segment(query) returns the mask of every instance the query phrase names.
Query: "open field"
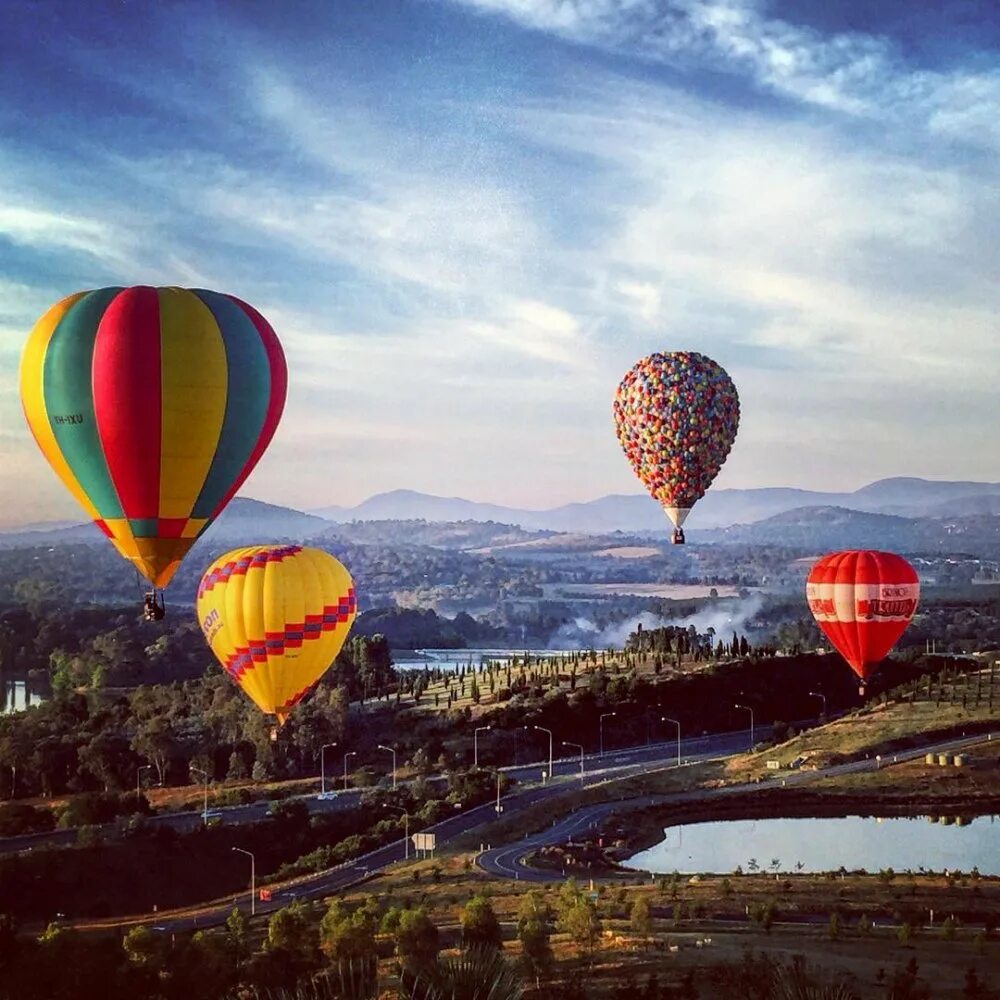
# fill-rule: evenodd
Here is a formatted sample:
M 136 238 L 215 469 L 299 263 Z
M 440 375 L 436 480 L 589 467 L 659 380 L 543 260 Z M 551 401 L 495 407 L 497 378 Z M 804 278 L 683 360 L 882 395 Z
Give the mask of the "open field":
M 552 940 L 555 964 L 550 983 L 566 983 L 582 977 L 588 997 L 614 997 L 628 980 L 642 988 L 654 972 L 661 986 L 680 983 L 693 972 L 694 997 L 726 997 L 718 967 L 741 965 L 748 949 L 786 961 L 797 955 L 833 975 L 848 977 L 858 997 L 886 997 L 886 979 L 916 956 L 920 977 L 934 984 L 934 998 L 962 997 L 966 970 L 973 966 L 983 978 L 1000 969 L 1000 941 L 984 936 L 978 928 L 959 926 L 952 940 L 941 926 L 942 916 L 975 905 L 1000 916 L 1000 880 L 950 881 L 940 878 L 910 878 L 784 876 L 779 880 L 762 875 L 735 878 L 668 879 L 594 889 L 603 933 L 590 959 L 565 934 L 555 933 Z M 522 951 L 516 937 L 517 910 L 528 889 L 538 890 L 552 909 L 557 907 L 560 886 L 541 887 L 494 881 L 473 866 L 470 855 L 403 865 L 345 896 L 350 902 L 376 891 L 383 905 L 422 905 L 443 931 L 443 947 L 458 950 L 461 910 L 472 894 L 487 895 L 503 927 L 507 954 L 516 959 Z M 632 931 L 627 915 L 640 896 L 652 905 L 653 925 L 648 935 Z M 926 922 L 931 907 L 937 911 L 936 926 L 915 927 L 907 944 L 899 942 L 900 917 L 922 911 Z M 745 918 L 745 908 L 768 902 L 774 905 L 774 921 L 768 929 Z M 837 909 L 840 924 L 836 939 L 831 938 L 829 914 Z M 857 926 L 862 913 L 874 921 L 870 931 Z M 547 996 L 545 983 L 534 996 Z

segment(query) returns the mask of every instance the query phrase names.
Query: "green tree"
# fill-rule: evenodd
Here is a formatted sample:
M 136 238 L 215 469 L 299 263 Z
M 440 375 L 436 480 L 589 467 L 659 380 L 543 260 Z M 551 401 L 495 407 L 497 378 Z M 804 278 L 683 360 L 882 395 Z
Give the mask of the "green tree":
M 376 920 L 370 909 L 360 907 L 353 912 L 348 912 L 338 900 L 334 900 L 330 905 L 320 924 L 320 947 L 329 959 L 335 963 L 348 961 L 362 962 L 376 955 L 375 933 L 376 929 Z
M 461 920 L 463 948 L 467 950 L 474 947 L 498 949 L 502 947 L 502 933 L 498 919 L 488 899 L 481 895 L 476 895 L 467 904 L 462 914 Z
M 633 903 L 630 912 L 630 923 L 632 928 L 637 934 L 646 935 L 651 933 L 653 925 L 651 906 L 646 894 L 638 895 Z
M 582 898 L 561 914 L 559 924 L 561 930 L 569 935 L 577 946 L 591 957 L 602 930 L 602 925 L 593 902 Z
M 440 949 L 438 929 L 430 919 L 422 907 L 402 912 L 396 932 L 396 951 L 404 966 L 412 971 L 428 968 L 435 963 Z

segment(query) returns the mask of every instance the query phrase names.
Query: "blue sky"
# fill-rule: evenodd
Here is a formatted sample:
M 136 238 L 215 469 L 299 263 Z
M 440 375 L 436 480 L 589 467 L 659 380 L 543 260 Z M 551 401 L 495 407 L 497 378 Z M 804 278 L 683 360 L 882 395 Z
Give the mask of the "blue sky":
M 636 359 L 652 350 L 701 349 L 729 369 L 741 392 L 744 423 L 718 486 L 790 485 L 843 490 L 889 475 L 998 479 L 998 157 L 1000 150 L 1000 15 L 990 2 L 687 0 L 442 0 L 53 3 L 6 0 L 0 54 L 0 522 L 11 523 L 77 513 L 29 438 L 17 402 L 16 369 L 26 332 L 49 304 L 77 289 L 120 283 L 196 285 L 234 292 L 262 309 L 283 340 L 291 370 L 288 408 L 278 435 L 243 493 L 308 509 L 400 487 L 533 507 L 638 489 L 614 437 L 609 404 L 617 381 Z

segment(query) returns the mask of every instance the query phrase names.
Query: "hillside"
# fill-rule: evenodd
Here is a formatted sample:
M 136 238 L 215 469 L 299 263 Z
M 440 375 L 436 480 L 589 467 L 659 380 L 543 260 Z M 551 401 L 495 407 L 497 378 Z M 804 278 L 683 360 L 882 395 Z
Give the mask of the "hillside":
M 1000 483 L 938 481 L 901 477 L 877 481 L 850 493 L 821 492 L 781 487 L 753 489 L 712 490 L 700 501 L 687 523 L 692 530 L 711 529 L 752 523 L 798 508 L 838 507 L 868 513 L 878 513 L 912 517 L 936 517 L 978 513 L 996 513 L 1000 508 Z M 546 510 L 526 510 L 454 498 L 445 498 L 404 490 L 375 495 L 354 508 L 326 507 L 312 512 L 340 523 L 358 520 L 492 521 L 516 525 L 529 530 L 600 533 L 621 531 L 662 533 L 669 529 L 659 505 L 645 495 L 609 495 L 587 502 L 570 503 Z
M 841 507 L 825 506 L 795 509 L 752 524 L 732 526 L 724 529 L 689 533 L 691 541 L 722 543 L 779 544 L 821 551 L 845 548 L 882 548 L 905 552 L 964 552 L 993 559 L 1000 555 L 1000 515 L 977 515 L 948 518 L 912 518 L 895 515 L 861 512 Z

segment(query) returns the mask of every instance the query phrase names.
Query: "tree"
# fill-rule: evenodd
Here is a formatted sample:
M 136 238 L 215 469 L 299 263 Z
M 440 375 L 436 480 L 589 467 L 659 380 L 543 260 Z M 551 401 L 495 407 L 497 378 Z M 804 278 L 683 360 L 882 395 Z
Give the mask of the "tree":
M 347 912 L 340 900 L 334 900 L 330 905 L 320 924 L 320 947 L 332 962 L 363 962 L 376 955 L 375 933 L 376 929 L 375 917 L 369 908 L 360 907 L 352 913 Z
M 630 912 L 630 923 L 633 930 L 638 934 L 647 935 L 652 931 L 653 924 L 651 906 L 648 898 L 644 894 L 638 896 L 633 903 Z
M 559 923 L 560 929 L 569 935 L 581 950 L 591 957 L 602 930 L 602 926 L 593 902 L 588 899 L 581 898 L 561 914 Z
M 502 932 L 495 913 L 488 899 L 481 895 L 476 895 L 468 903 L 464 909 L 461 919 L 463 948 L 467 950 L 471 948 L 498 949 L 502 947 Z
M 436 961 L 439 950 L 439 932 L 422 907 L 402 912 L 396 932 L 396 950 L 405 967 L 412 971 L 428 968 Z

